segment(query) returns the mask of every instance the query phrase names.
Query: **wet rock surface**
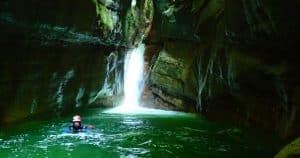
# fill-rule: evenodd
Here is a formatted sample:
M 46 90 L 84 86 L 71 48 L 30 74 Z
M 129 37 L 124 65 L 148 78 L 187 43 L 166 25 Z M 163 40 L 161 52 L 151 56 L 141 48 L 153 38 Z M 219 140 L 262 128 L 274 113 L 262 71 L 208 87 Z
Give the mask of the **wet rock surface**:
M 294 137 L 299 135 L 300 127 L 297 123 L 300 119 L 299 111 L 300 101 L 300 92 L 298 67 L 300 66 L 296 56 L 299 43 L 299 21 L 297 15 L 300 6 L 298 1 L 283 2 L 278 0 L 274 1 L 264 0 L 247 1 L 219 0 L 214 1 L 202 0 L 165 0 L 121 1 L 117 0 L 69 1 L 6 0 L 0 3 L 1 7 L 0 22 L 0 44 L 5 54 L 1 56 L 1 92 L 2 102 L 0 107 L 3 120 L 15 120 L 29 116 L 33 113 L 49 112 L 53 109 L 60 112 L 94 102 L 105 81 L 107 60 L 112 52 L 135 47 L 143 38 L 147 48 L 146 61 L 149 77 L 146 98 L 155 100 L 163 108 L 190 111 L 197 111 L 212 119 L 233 122 L 241 125 L 262 128 L 277 132 L 284 137 Z M 112 76 L 107 83 L 115 82 L 121 75 L 114 72 L 121 70 L 121 66 L 112 69 Z M 107 84 L 113 88 L 113 95 L 120 95 L 122 86 Z M 109 97 L 101 103 L 99 104 L 109 104 L 114 101 Z M 122 55 L 120 55 L 115 65 L 122 65 Z
M 198 103 L 195 106 L 201 113 L 214 120 L 225 120 L 249 127 L 258 127 L 278 132 L 283 137 L 293 137 L 298 136 L 299 127 L 297 123 L 300 117 L 298 108 L 300 103 L 298 97 L 299 85 L 296 81 L 300 78 L 295 67 L 300 67 L 295 59 L 299 33 L 296 29 L 300 24 L 293 16 L 299 6 L 298 2 L 283 3 L 279 1 L 271 2 L 266 0 L 248 1 L 191 1 L 185 2 L 178 0 L 174 1 L 160 0 L 155 3 L 155 12 L 153 26 L 149 37 L 145 40 L 151 45 L 162 46 L 152 67 L 150 78 L 150 85 L 155 86 L 153 93 L 160 99 L 172 104 L 173 99 L 165 96 L 168 95 L 179 98 L 188 98 Z M 178 103 L 174 102 L 173 107 Z
M 104 79 L 105 63 L 105 57 L 111 52 L 115 50 L 115 46 L 100 38 L 94 33 L 97 17 L 95 7 L 92 1 L 66 1 L 62 2 L 58 1 L 17 1 L 12 0 L 1 2 L 0 23 L 0 44 L 2 54 L 0 58 L 0 71 L 1 77 L 0 81 L 1 97 L 0 109 L 1 119 L 0 123 L 9 123 L 21 120 L 27 118 L 63 115 L 73 110 L 88 106 L 96 96 L 101 86 Z

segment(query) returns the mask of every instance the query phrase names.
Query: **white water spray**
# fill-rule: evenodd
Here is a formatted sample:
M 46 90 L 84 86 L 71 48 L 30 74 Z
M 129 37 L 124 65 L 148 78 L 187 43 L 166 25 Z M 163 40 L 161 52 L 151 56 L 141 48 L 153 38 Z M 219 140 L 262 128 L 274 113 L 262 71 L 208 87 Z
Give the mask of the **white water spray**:
M 145 45 L 141 43 L 140 43 L 137 48 L 133 49 L 128 52 L 127 53 L 125 57 L 124 74 L 124 97 L 122 102 L 121 105 L 115 108 L 111 109 L 105 112 L 114 113 L 130 113 L 134 112 L 139 111 L 140 107 L 139 106 L 139 100 L 143 90 L 144 85 L 144 81 L 143 77 L 144 73 L 144 59 Z
M 121 101 L 121 105 L 115 108 L 105 111 L 105 113 L 109 113 L 132 114 L 141 114 L 162 115 L 168 115 L 181 114 L 178 112 L 161 110 L 145 108 L 139 106 L 139 103 L 141 95 L 143 91 L 144 85 L 144 59 L 145 45 L 141 43 L 140 43 L 138 47 L 127 52 L 126 57 L 125 55 L 124 76 L 124 97 L 122 103 Z
M 137 0 L 132 0 L 131 3 L 131 7 L 135 7 L 137 2 L 135 1 Z
M 139 106 L 139 101 L 141 94 L 143 90 L 144 82 L 143 78 L 144 70 L 144 59 L 145 45 L 143 44 L 139 44 L 139 46 L 128 53 L 125 58 L 125 68 L 124 73 L 125 71 L 124 78 L 124 98 L 123 102 L 121 106 L 127 107 L 127 108 L 131 109 Z

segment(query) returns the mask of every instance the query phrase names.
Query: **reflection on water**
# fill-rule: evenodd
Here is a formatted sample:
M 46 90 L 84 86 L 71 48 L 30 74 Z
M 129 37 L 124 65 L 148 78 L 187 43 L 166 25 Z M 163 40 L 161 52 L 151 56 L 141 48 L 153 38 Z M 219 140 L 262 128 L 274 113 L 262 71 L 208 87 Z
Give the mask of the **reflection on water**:
M 28 123 L 16 128 L 8 128 L 0 130 L 0 157 L 99 157 L 272 157 L 275 153 L 277 149 L 274 142 L 272 142 L 267 139 L 236 128 L 218 125 L 207 121 L 197 116 L 193 115 L 180 113 L 171 115 L 142 115 L 131 115 L 109 114 L 94 110 L 83 114 L 84 123 L 96 125 L 96 129 L 85 133 L 70 134 L 63 132 L 68 125 L 69 119 L 55 120 L 44 122 Z

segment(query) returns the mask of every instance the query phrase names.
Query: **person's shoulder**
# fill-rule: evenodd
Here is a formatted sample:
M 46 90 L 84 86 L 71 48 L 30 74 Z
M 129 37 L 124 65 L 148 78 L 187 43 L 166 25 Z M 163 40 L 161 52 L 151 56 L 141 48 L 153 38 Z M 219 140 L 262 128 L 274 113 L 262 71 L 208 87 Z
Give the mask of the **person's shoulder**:
M 92 129 L 96 128 L 92 125 L 86 125 L 82 127 L 85 129 Z

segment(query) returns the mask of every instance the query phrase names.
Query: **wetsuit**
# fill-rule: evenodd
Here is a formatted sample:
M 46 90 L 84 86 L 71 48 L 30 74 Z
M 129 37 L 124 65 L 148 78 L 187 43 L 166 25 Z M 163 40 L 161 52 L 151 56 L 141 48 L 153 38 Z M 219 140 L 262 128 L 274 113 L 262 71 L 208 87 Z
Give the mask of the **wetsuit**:
M 73 125 L 69 126 L 69 130 L 73 132 L 79 132 L 84 131 L 89 128 L 86 126 L 82 126 L 81 123 L 79 127 L 77 127 Z

